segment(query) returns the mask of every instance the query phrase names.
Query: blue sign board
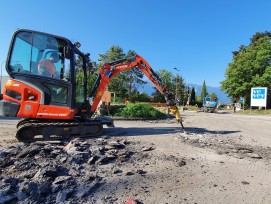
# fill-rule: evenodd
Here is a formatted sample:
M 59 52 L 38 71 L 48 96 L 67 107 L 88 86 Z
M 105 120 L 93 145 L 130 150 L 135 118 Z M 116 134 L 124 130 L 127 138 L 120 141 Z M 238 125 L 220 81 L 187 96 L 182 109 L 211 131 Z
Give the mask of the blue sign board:
M 255 99 L 265 99 L 265 92 L 266 92 L 264 88 L 255 88 L 254 90 L 253 88 L 252 98 Z
M 242 97 L 241 96 L 239 100 L 241 103 L 244 102 L 244 98 Z
M 262 106 L 266 107 L 267 92 L 267 88 L 265 87 L 255 87 L 251 88 L 251 106 Z

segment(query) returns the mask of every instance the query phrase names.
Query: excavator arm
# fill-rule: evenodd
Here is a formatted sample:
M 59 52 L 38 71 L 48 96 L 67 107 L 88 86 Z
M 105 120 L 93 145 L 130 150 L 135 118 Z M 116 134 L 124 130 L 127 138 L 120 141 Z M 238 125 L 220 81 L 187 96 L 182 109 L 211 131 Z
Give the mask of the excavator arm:
M 90 97 L 93 97 L 94 93 L 96 92 L 92 106 L 90 111 L 92 116 L 94 112 L 95 112 L 100 101 L 103 95 L 105 90 L 111 79 L 121 72 L 136 67 L 138 67 L 153 84 L 165 98 L 170 111 L 175 115 L 176 119 L 181 125 L 183 129 L 182 121 L 181 116 L 175 102 L 173 94 L 168 91 L 168 87 L 164 85 L 162 80 L 153 70 L 146 60 L 142 57 L 136 54 L 132 57 L 126 58 L 112 62 L 106 63 L 102 66 L 100 70 L 99 75 L 95 83 L 91 92 Z

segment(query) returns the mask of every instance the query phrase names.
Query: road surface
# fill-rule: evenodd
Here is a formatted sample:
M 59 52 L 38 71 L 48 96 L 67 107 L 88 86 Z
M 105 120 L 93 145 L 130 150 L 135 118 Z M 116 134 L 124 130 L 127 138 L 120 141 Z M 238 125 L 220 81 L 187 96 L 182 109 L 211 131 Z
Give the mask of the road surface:
M 118 164 L 118 168 L 122 169 L 123 174 L 108 176 L 104 185 L 96 190 L 92 198 L 98 203 L 122 203 L 129 198 L 136 200 L 146 204 L 153 203 L 223 203 L 271 203 L 271 116 L 244 115 L 221 111 L 217 114 L 197 112 L 182 112 L 185 131 L 172 119 L 156 121 L 125 121 L 119 120 L 115 121 L 115 128 L 105 128 L 103 135 L 112 138 L 124 138 L 130 142 L 130 147 L 135 153 L 132 158 L 132 162 Z M 14 136 L 15 132 L 16 120 L 4 118 L 0 121 L 0 148 L 6 148 L 10 146 L 19 144 Z M 140 169 L 145 174 L 129 174 L 126 172 L 135 172 Z

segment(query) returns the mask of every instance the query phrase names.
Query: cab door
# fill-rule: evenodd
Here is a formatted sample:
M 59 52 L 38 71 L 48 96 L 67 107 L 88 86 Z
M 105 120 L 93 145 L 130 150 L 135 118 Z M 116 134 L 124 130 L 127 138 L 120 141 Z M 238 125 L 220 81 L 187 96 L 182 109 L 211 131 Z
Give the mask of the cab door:
M 71 76 L 71 70 L 74 66 L 69 56 L 65 55 L 65 48 L 72 46 L 71 42 L 64 38 L 45 33 L 28 30 L 18 30 L 13 35 L 6 65 L 7 72 L 14 82 L 10 83 L 13 86 L 7 86 L 3 94 L 7 99 L 13 100 L 13 102 L 20 104 L 20 117 L 30 117 L 59 118 L 68 119 L 73 117 L 72 109 L 74 108 L 74 104 L 72 100 L 74 94 L 72 77 Z M 53 75 L 43 75 L 40 71 L 42 62 L 49 60 L 52 54 L 58 55 L 59 59 L 57 62 L 53 62 L 52 64 L 55 71 Z
M 19 30 L 13 35 L 11 46 L 8 57 L 8 62 L 6 66 L 6 69 L 11 78 L 24 82 L 36 88 L 42 96 L 41 99 L 40 104 L 62 106 L 71 108 L 72 104 L 70 100 L 72 96 L 72 85 L 70 77 L 70 67 L 71 69 L 70 59 L 66 58 L 65 59 L 64 48 L 68 46 L 70 42 L 68 40 L 53 35 L 27 30 Z M 56 70 L 55 74 L 52 76 L 44 76 L 39 71 L 41 61 L 50 60 L 50 56 L 54 53 L 59 56 L 59 61 L 53 64 Z

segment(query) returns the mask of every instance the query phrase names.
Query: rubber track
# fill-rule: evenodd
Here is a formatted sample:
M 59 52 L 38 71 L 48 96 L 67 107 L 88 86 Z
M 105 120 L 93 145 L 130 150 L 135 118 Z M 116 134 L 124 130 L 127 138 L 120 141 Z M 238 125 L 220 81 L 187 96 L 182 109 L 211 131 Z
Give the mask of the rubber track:
M 17 130 L 16 137 L 19 141 L 24 142 L 30 142 L 39 140 L 58 139 L 64 139 L 74 137 L 85 137 L 96 136 L 100 135 L 103 129 L 103 125 L 100 123 L 95 121 L 83 122 L 50 122 L 30 121 L 20 121 L 17 126 Z M 77 134 L 70 134 L 68 133 L 72 131 L 66 131 L 63 129 L 68 128 L 69 129 L 88 128 L 94 129 L 93 126 L 96 126 L 97 131 L 91 133 L 83 136 L 81 131 L 78 131 L 81 133 Z M 60 131 L 57 135 L 53 134 L 50 135 L 46 134 L 42 134 L 47 131 L 46 130 L 50 129 L 51 133 L 54 128 Z M 41 137 L 37 138 L 34 137 L 38 135 L 42 135 L 42 139 Z M 62 128 L 63 130 L 63 134 L 61 134 L 61 130 Z

